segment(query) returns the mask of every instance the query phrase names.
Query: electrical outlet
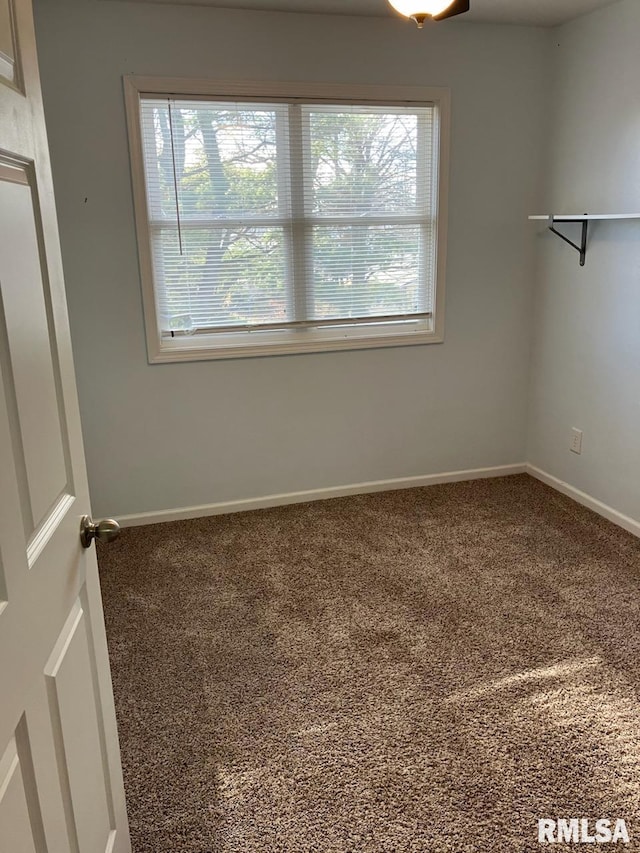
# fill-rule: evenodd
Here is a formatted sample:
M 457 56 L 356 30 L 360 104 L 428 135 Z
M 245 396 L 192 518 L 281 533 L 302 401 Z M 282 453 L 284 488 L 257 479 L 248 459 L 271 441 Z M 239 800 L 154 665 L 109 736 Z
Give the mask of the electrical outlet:
M 582 430 L 576 428 L 572 428 L 571 433 L 571 437 L 569 446 L 569 450 L 577 454 L 581 454 L 582 450 L 582 442 L 583 434 Z

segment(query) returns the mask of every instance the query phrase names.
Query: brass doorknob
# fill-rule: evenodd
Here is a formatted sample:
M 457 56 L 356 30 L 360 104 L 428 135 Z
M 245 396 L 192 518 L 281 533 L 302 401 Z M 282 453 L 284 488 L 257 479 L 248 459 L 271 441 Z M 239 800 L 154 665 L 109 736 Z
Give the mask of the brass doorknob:
M 103 543 L 108 543 L 116 539 L 120 533 L 120 526 L 114 519 L 103 519 L 95 524 L 90 517 L 86 515 L 81 519 L 80 534 L 81 543 L 84 548 L 89 548 L 93 540 L 95 539 Z

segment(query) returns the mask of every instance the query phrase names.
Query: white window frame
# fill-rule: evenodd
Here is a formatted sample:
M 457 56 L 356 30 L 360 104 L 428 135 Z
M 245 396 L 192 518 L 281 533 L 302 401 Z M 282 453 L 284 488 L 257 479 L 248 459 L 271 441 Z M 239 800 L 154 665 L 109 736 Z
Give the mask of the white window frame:
M 150 363 L 159 363 L 388 347 L 440 343 L 444 341 L 444 301 L 447 237 L 450 128 L 450 92 L 447 88 L 235 81 L 154 77 L 132 75 L 123 77 L 129 139 L 134 202 L 148 357 Z M 147 95 L 181 98 L 198 97 L 237 97 L 241 99 L 295 99 L 333 103 L 343 101 L 378 105 L 435 106 L 438 115 L 436 148 L 438 181 L 435 200 L 436 220 L 436 252 L 432 319 L 351 326 L 347 335 L 339 326 L 309 328 L 302 331 L 289 330 L 287 342 L 282 340 L 282 331 L 251 331 L 249 344 L 236 333 L 199 334 L 191 336 L 166 337 L 161 334 L 156 305 L 140 114 L 140 99 Z

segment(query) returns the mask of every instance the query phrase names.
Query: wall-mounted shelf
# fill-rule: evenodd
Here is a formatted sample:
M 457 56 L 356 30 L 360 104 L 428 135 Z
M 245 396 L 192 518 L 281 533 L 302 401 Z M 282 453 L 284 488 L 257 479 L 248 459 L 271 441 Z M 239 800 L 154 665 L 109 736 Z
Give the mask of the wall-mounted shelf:
M 540 215 L 528 216 L 529 220 L 550 222 L 549 226 L 549 230 L 555 234 L 579 252 L 581 266 L 585 266 L 588 230 L 588 225 L 590 221 L 604 220 L 619 220 L 636 219 L 640 220 L 640 213 L 628 214 L 588 214 L 560 214 Z M 582 223 L 582 229 L 580 245 L 575 243 L 555 228 L 555 225 L 561 223 Z

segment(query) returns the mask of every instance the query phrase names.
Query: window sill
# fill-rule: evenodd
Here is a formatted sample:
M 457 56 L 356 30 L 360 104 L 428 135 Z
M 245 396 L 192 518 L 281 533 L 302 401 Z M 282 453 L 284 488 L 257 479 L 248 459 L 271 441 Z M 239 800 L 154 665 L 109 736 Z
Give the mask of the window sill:
M 422 329 L 410 332 L 392 332 L 372 335 L 319 337 L 306 334 L 304 339 L 299 336 L 289 342 L 281 340 L 269 342 L 256 340 L 254 344 L 239 343 L 227 344 L 211 341 L 212 336 L 199 336 L 195 338 L 163 339 L 153 351 L 150 346 L 149 357 L 149 364 L 164 363 L 288 355 L 350 350 L 423 345 L 443 342 L 443 335 L 434 331 Z

